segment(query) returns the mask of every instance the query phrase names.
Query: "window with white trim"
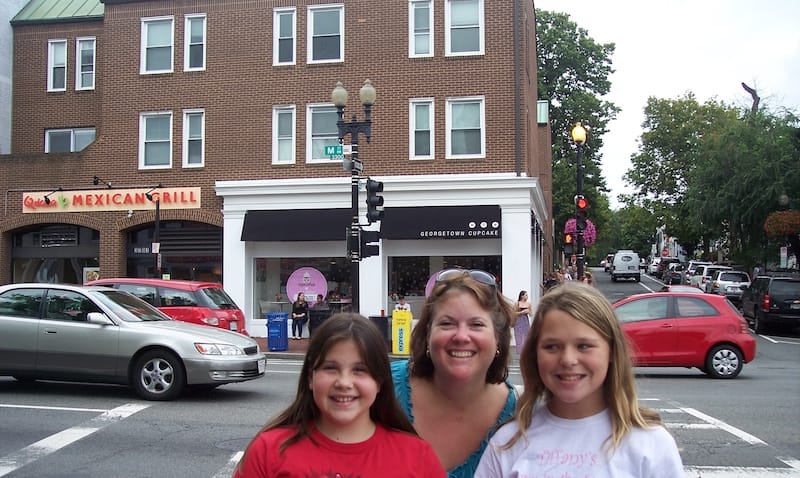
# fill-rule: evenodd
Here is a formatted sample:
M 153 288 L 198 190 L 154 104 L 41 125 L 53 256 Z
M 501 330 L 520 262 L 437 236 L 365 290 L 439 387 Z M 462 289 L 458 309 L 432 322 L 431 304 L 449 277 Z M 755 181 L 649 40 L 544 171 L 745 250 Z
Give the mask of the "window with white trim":
M 66 91 L 66 77 L 67 73 L 66 56 L 67 41 L 64 39 L 57 40 L 48 40 L 48 64 L 47 91 Z
M 409 0 L 409 57 L 429 57 L 433 56 L 433 8 L 431 0 Z
M 293 65 L 296 63 L 295 59 L 296 35 L 296 10 L 293 6 L 292 8 L 275 8 L 273 19 L 273 65 Z
M 485 118 L 484 97 L 447 98 L 446 125 L 447 131 L 446 140 L 446 157 L 451 158 L 485 158 Z
M 169 73 L 173 72 L 174 50 L 174 18 L 171 16 L 163 17 L 145 18 L 141 20 L 141 46 L 140 69 L 141 74 Z
M 81 37 L 76 39 L 76 90 L 91 90 L 95 88 L 96 41 L 95 37 Z
M 409 118 L 410 120 L 410 136 L 409 141 L 410 149 L 410 159 L 434 159 L 434 103 L 433 98 L 420 98 L 410 100 Z
M 327 63 L 344 61 L 344 5 L 313 5 L 308 7 L 307 50 L 307 63 Z
M 164 112 L 140 113 L 139 152 L 139 169 L 149 169 L 170 168 L 172 163 L 172 113 L 168 111 Z
M 74 128 L 70 129 L 54 129 L 45 131 L 45 153 L 74 152 L 81 151 L 95 140 L 95 128 Z
M 204 152 L 205 138 L 204 140 L 205 128 L 205 113 L 203 109 L 191 109 L 183 111 L 183 147 L 182 145 L 183 166 L 188 168 L 204 166 Z
M 296 162 L 295 157 L 295 137 L 296 133 L 295 126 L 295 119 L 296 109 L 294 105 L 278 106 L 273 108 L 272 134 L 272 164 L 293 164 Z
M 184 71 L 194 71 L 205 70 L 206 66 L 206 14 L 194 14 L 185 16 L 184 61 Z
M 452 56 L 484 54 L 484 0 L 446 0 L 445 11 L 445 40 L 446 56 Z
M 329 161 L 330 159 L 325 153 L 325 146 L 334 145 L 339 145 L 337 122 L 338 118 L 337 114 L 336 107 L 331 104 L 319 104 L 317 105 L 309 105 L 307 112 L 307 147 L 306 162 L 314 162 Z

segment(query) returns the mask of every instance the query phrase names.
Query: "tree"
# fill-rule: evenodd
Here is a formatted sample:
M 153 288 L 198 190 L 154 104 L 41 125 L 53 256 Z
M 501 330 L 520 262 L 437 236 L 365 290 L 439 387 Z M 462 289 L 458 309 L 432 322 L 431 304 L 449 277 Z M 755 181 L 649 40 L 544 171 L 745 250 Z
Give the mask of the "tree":
M 575 121 L 582 121 L 588 130 L 587 141 L 584 147 L 584 194 L 590 202 L 592 219 L 601 238 L 608 220 L 608 201 L 602 196 L 609 191 L 599 165 L 598 152 L 602 146 L 602 136 L 607 130 L 607 123 L 614 118 L 620 108 L 600 98 L 610 91 L 609 75 L 613 72 L 610 58 L 614 51 L 614 44 L 599 44 L 589 37 L 587 31 L 570 20 L 568 14 L 552 12 L 536 9 L 536 30 L 538 73 L 538 98 L 550 101 L 550 122 L 552 130 L 553 158 L 553 214 L 557 230 L 562 230 L 566 220 L 573 216 L 575 211 L 573 199 L 576 193 L 576 152 L 570 134 Z

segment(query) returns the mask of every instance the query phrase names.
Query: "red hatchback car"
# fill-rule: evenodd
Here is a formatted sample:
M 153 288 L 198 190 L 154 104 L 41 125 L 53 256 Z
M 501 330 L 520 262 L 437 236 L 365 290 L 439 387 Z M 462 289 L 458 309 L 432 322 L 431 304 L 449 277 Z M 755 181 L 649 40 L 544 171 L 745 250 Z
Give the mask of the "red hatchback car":
M 194 281 L 139 278 L 109 278 L 87 282 L 86 285 L 104 285 L 128 292 L 149 303 L 175 320 L 216 327 L 249 335 L 245 329 L 245 319 L 242 310 L 237 306 L 219 283 Z
M 723 296 L 706 294 L 671 292 L 657 292 L 630 296 L 613 304 L 618 320 L 629 341 L 634 365 L 648 367 L 696 367 L 712 377 L 729 379 L 738 376 L 744 365 L 755 359 L 756 341 L 750 332 L 746 321 L 736 308 Z

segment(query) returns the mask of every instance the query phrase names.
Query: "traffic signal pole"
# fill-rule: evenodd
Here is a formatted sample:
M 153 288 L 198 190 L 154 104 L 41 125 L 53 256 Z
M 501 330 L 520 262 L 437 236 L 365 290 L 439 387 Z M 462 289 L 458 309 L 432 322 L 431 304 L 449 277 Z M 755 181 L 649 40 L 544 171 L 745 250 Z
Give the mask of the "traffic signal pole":
M 586 130 L 578 122 L 571 133 L 573 139 L 577 146 L 577 151 L 576 174 L 577 179 L 576 190 L 575 218 L 576 228 L 576 247 L 577 279 L 582 280 L 584 273 L 584 264 L 585 260 L 584 245 L 584 233 L 586 212 L 585 208 L 586 204 L 583 195 L 583 147 L 586 140 Z M 583 207 L 581 207 L 580 200 L 583 200 Z

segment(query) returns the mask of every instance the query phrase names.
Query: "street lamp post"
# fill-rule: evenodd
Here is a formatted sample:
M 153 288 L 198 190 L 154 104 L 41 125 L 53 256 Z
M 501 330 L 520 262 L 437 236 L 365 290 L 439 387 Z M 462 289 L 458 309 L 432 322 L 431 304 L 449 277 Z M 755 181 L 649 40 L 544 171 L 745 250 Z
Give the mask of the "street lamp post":
M 575 216 L 577 239 L 576 243 L 577 273 L 577 277 L 580 281 L 584 274 L 584 263 L 585 259 L 584 248 L 584 231 L 579 219 L 580 208 L 577 203 L 577 198 L 583 197 L 583 166 L 582 162 L 583 156 L 583 146 L 586 140 L 586 131 L 579 121 L 571 131 L 571 136 L 577 147 L 576 179 L 576 205 Z
M 350 141 L 352 149 L 351 174 L 351 198 L 352 220 L 347 236 L 348 256 L 351 267 L 351 299 L 353 312 L 359 313 L 359 282 L 360 278 L 359 267 L 361 258 L 359 253 L 360 237 L 360 228 L 358 208 L 358 191 L 360 174 L 363 169 L 362 164 L 359 160 L 358 139 L 359 134 L 363 134 L 369 144 L 371 136 L 371 110 L 376 98 L 376 92 L 369 79 L 366 79 L 359 92 L 359 97 L 364 109 L 364 121 L 358 121 L 356 114 L 352 115 L 350 123 L 344 120 L 344 111 L 349 95 L 339 80 L 331 95 L 332 100 L 337 109 L 338 118 L 337 123 L 339 144 L 343 144 L 345 136 L 350 135 Z

